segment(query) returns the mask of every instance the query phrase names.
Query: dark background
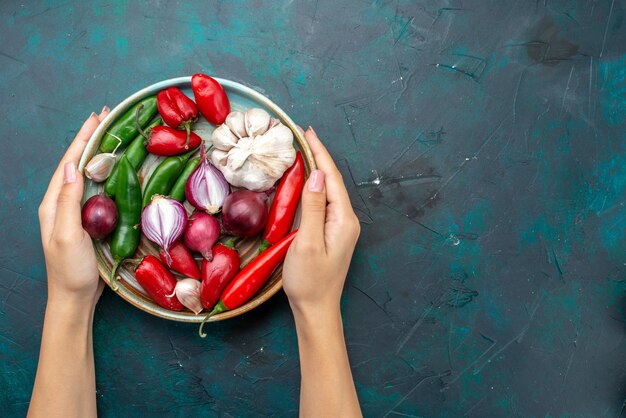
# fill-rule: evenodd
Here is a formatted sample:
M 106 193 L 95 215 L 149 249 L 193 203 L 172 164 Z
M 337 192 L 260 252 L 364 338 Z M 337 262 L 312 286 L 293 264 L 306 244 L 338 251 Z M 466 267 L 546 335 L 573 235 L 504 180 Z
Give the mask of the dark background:
M 46 296 L 46 282 L 36 209 L 58 160 L 89 113 L 117 103 L 140 88 L 163 79 L 203 72 L 255 86 L 287 111 L 301 126 L 313 125 L 339 163 L 363 226 L 343 298 L 345 332 L 358 393 L 365 416 L 620 416 L 626 396 L 625 200 L 626 172 L 626 34 L 624 1 L 356 1 L 352 0 L 199 2 L 5 1 L 0 2 L 0 136 L 1 140 L 0 279 L 0 416 L 22 416 L 27 409 L 37 361 Z M 104 417 L 165 416 L 295 416 L 300 392 L 297 345 L 290 309 L 282 293 L 248 315 L 210 326 L 207 340 L 198 339 L 195 326 L 159 320 L 132 307 L 107 289 L 98 305 L 94 328 L 99 413 Z

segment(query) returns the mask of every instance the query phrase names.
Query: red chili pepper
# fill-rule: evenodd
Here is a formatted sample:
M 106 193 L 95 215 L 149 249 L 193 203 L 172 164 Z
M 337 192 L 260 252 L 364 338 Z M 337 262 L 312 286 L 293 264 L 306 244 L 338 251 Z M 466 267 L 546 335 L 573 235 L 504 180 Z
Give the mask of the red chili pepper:
M 266 227 L 263 236 L 263 240 L 259 248 L 260 253 L 287 235 L 292 226 L 298 204 L 302 191 L 305 173 L 303 159 L 300 151 L 298 152 L 294 163 L 284 174 L 278 185 L 270 210 Z
M 187 277 L 201 280 L 200 271 L 189 249 L 180 241 L 176 241 L 169 249 L 169 253 L 173 263 L 168 264 L 163 250 L 159 251 L 159 256 L 162 262 L 175 271 Z
M 217 244 L 212 249 L 213 257 L 212 261 L 202 260 L 202 282 L 200 298 L 205 309 L 212 309 L 218 301 L 223 290 L 238 273 L 240 264 L 240 258 L 238 253 L 235 249 L 222 244 Z
M 266 283 L 276 269 L 285 258 L 289 247 L 295 237 L 297 230 L 291 233 L 254 259 L 241 270 L 228 285 L 223 292 L 218 303 L 210 313 L 206 316 L 201 325 L 199 331 L 199 335 L 204 338 L 207 335 L 202 331 L 205 323 L 213 315 L 240 307 L 259 291 L 262 286 Z
M 158 304 L 164 308 L 177 311 L 182 311 L 184 307 L 174 294 L 175 287 L 177 282 L 173 274 L 154 256 L 148 255 L 142 259 L 135 270 L 135 276 L 138 282 L 146 291 L 151 298 Z
M 155 126 L 150 132 L 148 141 L 146 148 L 151 154 L 162 156 L 172 156 L 181 154 L 194 149 L 200 146 L 202 139 L 196 134 L 191 132 L 188 141 L 186 132 L 177 130 L 167 126 Z
M 198 116 L 198 109 L 195 103 L 179 89 L 175 87 L 170 88 L 160 91 L 157 96 L 157 106 L 159 113 L 166 124 L 176 129 L 184 129 L 189 132 L 191 124 L 197 120 Z
M 192 76 L 192 88 L 197 104 L 202 115 L 212 124 L 219 125 L 223 123 L 230 112 L 230 104 L 228 98 L 224 89 L 216 80 L 209 76 L 204 74 L 196 74 Z

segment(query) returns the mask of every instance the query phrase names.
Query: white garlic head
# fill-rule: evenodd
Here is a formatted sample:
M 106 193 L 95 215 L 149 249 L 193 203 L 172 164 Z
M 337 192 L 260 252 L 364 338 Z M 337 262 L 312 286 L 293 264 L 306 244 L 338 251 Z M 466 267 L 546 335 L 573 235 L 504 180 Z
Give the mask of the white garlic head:
M 296 153 L 293 143 L 293 134 L 290 129 L 269 115 L 264 109 L 252 108 L 245 112 L 235 111 L 230 113 L 223 124 L 214 131 L 212 136 L 213 150 L 210 158 L 212 163 L 222 172 L 229 183 L 234 186 L 241 187 L 257 192 L 268 190 L 294 162 Z

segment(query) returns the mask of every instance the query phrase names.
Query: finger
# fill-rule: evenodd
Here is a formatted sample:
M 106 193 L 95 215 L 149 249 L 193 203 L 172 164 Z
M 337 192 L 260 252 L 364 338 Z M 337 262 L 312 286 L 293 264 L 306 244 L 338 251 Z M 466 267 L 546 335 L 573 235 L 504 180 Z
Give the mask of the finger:
M 83 179 L 77 169 L 75 161 L 69 161 L 65 163 L 63 171 L 63 184 L 57 198 L 56 212 L 53 232 L 55 239 L 64 242 L 72 242 L 80 239 L 84 236 L 84 232 L 81 221 L 81 201 L 83 194 Z
M 98 114 L 98 119 L 101 121 L 103 121 L 105 117 L 109 114 L 110 110 L 108 106 L 105 105 L 102 109 L 99 115 Z
M 299 242 L 303 242 L 324 249 L 325 245 L 324 241 L 325 231 L 326 207 L 327 203 L 325 185 L 325 173 L 321 170 L 314 170 L 311 173 L 303 190 L 302 197 L 302 213 L 299 231 L 296 238 Z
M 325 173 L 326 196 L 329 203 L 338 205 L 340 209 L 351 209 L 351 203 L 340 173 L 335 164 L 332 158 L 311 127 L 305 133 L 305 138 L 311 150 L 318 168 Z
M 58 193 L 63 183 L 63 171 L 65 163 L 73 161 L 77 164 L 87 144 L 93 133 L 99 124 L 100 120 L 96 114 L 92 113 L 88 119 L 84 123 L 61 160 L 50 182 L 45 198 L 50 196 L 50 200 L 54 201 L 58 195 Z
M 69 161 L 74 161 L 76 165 L 86 145 L 99 123 L 99 119 L 93 112 L 83 125 L 62 159 L 53 175 L 49 184 L 48 189 L 42 201 L 39 212 L 42 237 L 45 239 L 49 239 L 54 223 L 56 202 L 61 188 L 63 184 L 63 168 L 65 163 Z

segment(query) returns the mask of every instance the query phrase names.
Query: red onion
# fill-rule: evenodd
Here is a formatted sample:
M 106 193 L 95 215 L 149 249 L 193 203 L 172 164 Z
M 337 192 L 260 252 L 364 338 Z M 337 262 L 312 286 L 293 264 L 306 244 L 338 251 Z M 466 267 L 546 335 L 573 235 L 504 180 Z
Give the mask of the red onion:
M 220 232 L 220 228 L 219 223 L 216 218 L 203 212 L 194 212 L 190 217 L 187 227 L 184 234 L 184 243 L 190 250 L 200 252 L 204 258 L 210 261 L 212 260 L 212 253 L 211 249 L 219 238 Z
M 183 233 L 187 224 L 187 216 L 186 211 L 181 203 L 173 199 L 159 195 L 155 195 L 152 199 L 151 203 L 144 208 L 141 217 L 141 225 L 144 235 L 151 241 L 162 247 L 168 266 L 173 262 L 169 253 L 169 248 Z
M 266 193 L 258 193 L 243 189 L 232 193 L 224 201 L 222 212 L 222 224 L 226 232 L 230 234 L 242 237 L 251 237 L 256 235 L 261 232 L 267 223 L 268 213 L 267 201 L 268 197 Z
M 216 214 L 221 209 L 223 201 L 230 192 L 230 187 L 223 174 L 214 166 L 207 159 L 205 146 L 203 146 L 201 152 L 201 163 L 188 179 L 186 184 L 185 195 L 187 200 L 196 208 L 207 212 L 211 214 Z
M 115 204 L 113 200 L 103 194 L 97 194 L 88 199 L 83 206 L 81 215 L 83 227 L 92 238 L 98 240 L 107 237 L 115 228 L 118 218 L 118 212 Z

